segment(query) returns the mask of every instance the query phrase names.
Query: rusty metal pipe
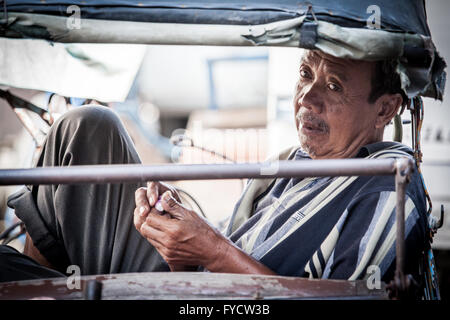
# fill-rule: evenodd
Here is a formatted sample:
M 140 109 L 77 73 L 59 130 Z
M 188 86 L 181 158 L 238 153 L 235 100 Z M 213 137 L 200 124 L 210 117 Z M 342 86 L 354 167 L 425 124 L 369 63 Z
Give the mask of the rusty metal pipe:
M 405 203 L 406 187 L 409 181 L 411 173 L 413 169 L 414 163 L 411 159 L 404 158 L 396 160 L 396 173 L 395 177 L 396 195 L 396 262 L 395 279 L 394 279 L 396 295 L 400 295 L 408 290 L 408 284 L 404 270 L 405 262 Z
M 396 171 L 396 159 L 345 159 L 333 160 L 292 161 L 280 161 L 260 163 L 222 164 L 180 164 L 146 165 L 127 164 L 123 165 L 94 165 L 59 167 L 44 167 L 21 169 L 0 169 L 0 185 L 34 185 L 53 184 L 116 183 L 156 181 L 193 180 L 229 179 L 257 178 L 298 177 L 333 176 L 358 176 L 381 175 L 394 175 Z

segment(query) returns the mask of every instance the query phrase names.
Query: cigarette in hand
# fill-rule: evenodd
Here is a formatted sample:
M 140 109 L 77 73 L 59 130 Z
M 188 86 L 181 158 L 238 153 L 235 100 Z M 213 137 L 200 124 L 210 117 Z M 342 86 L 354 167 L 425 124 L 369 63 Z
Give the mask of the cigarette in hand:
M 158 199 L 154 206 L 156 209 L 157 210 L 162 213 L 164 210 L 161 203 L 161 197 L 158 197 Z

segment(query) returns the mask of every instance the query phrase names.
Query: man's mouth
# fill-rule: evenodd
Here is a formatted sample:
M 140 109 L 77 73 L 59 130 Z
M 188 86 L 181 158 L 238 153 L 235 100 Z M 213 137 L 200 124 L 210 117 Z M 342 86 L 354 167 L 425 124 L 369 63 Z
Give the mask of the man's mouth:
M 307 121 L 301 121 L 299 126 L 299 130 L 304 134 L 307 135 L 320 135 L 328 133 L 326 125 L 322 123 L 318 123 Z
M 301 124 L 302 129 L 305 129 L 311 131 L 322 131 L 324 130 L 320 127 L 311 123 L 305 122 Z
M 310 136 L 313 135 L 323 135 L 329 133 L 329 128 L 326 122 L 322 119 L 317 116 L 307 112 L 298 113 L 296 117 L 299 126 L 298 129 L 299 133 Z

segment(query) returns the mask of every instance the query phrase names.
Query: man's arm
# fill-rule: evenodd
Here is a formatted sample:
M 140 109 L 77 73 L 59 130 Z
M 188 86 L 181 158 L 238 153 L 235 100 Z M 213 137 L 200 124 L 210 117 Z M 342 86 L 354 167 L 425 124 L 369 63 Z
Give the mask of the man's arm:
M 134 218 L 136 228 L 158 251 L 170 266 L 185 266 L 200 265 L 213 272 L 257 274 L 275 275 L 274 272 L 238 248 L 228 239 L 195 212 L 186 208 L 173 197 L 171 191 L 166 191 L 161 198 L 161 203 L 166 214 L 162 215 L 154 208 L 150 208 L 145 187 L 136 191 L 136 207 Z
M 55 269 L 34 245 L 32 240 L 29 234 L 27 232 L 26 234 L 26 239 L 23 253 L 33 259 L 40 264 L 46 267 L 53 269 Z

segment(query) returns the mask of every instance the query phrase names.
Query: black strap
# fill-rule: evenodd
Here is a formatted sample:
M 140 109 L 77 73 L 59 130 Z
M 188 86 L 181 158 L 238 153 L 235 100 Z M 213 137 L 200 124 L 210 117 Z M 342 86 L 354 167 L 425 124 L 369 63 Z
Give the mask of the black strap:
M 0 98 L 4 99 L 9 103 L 12 108 L 21 108 L 29 110 L 37 114 L 49 125 L 51 125 L 50 120 L 50 116 L 47 110 L 41 108 L 12 94 L 8 91 L 5 91 L 0 89 Z

